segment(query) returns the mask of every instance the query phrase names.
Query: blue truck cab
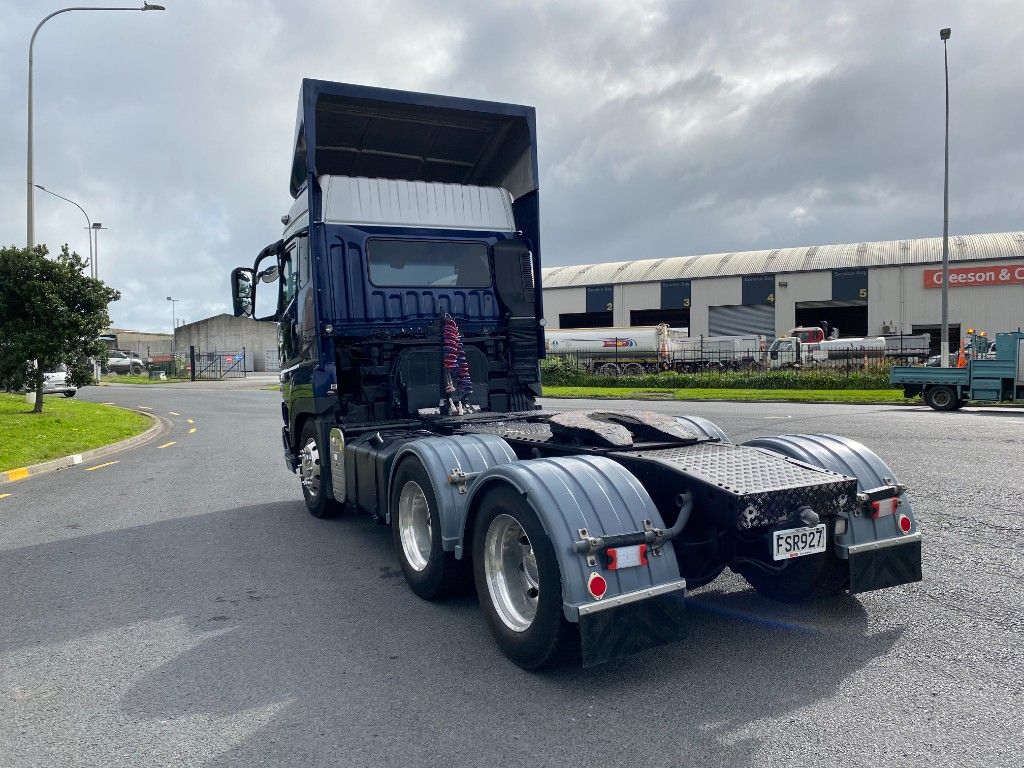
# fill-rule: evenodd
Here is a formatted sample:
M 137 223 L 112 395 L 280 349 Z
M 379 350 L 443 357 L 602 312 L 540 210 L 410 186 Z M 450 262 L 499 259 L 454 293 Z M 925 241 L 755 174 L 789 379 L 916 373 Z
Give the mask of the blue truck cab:
M 792 600 L 885 588 L 921 579 L 921 536 L 904 483 L 867 447 L 833 434 L 766 437 L 736 446 L 720 428 L 702 418 L 609 410 L 550 412 L 539 408 L 539 362 L 544 353 L 536 118 L 532 107 L 305 79 L 301 91 L 283 236 L 230 276 L 235 315 L 257 317 L 257 295 L 274 305 L 262 318 L 279 322 L 282 394 L 281 442 L 287 467 L 298 475 L 305 506 L 317 518 L 359 511 L 390 527 L 399 563 L 411 592 L 433 601 L 473 584 L 487 624 L 504 654 L 529 670 L 577 657 L 587 666 L 679 639 L 686 633 L 685 590 L 710 582 L 729 567 L 769 598 Z

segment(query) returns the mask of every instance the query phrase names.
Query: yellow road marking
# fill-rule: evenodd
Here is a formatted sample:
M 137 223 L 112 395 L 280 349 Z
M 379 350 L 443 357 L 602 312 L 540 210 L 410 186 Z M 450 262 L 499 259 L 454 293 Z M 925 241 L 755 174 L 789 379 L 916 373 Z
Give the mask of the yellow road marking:
M 192 434 L 196 432 L 197 431 L 197 427 L 193 427 L 189 429 L 188 434 Z
M 89 467 L 85 468 L 84 472 L 85 471 L 91 471 L 102 468 L 117 464 L 120 460 L 115 460 L 109 462 L 103 463 Z
M 173 416 L 180 416 L 180 413 L 178 413 L 173 411 L 169 411 L 168 413 Z
M 10 482 L 23 479 L 29 476 L 29 471 L 27 467 L 23 467 L 6 471 L 6 478 L 9 483 Z
M 136 407 L 142 410 L 154 410 L 150 407 L 144 406 L 138 406 Z
M 2 493 L 4 494 L 0 494 L 0 499 L 6 498 L 12 495 L 13 494 L 7 493 Z
M 188 420 L 187 418 L 187 423 L 190 424 L 194 424 L 194 420 L 190 418 Z
M 162 445 L 158 446 L 158 449 L 161 449 L 169 447 L 177 443 L 175 442 L 177 441 L 170 441 Z

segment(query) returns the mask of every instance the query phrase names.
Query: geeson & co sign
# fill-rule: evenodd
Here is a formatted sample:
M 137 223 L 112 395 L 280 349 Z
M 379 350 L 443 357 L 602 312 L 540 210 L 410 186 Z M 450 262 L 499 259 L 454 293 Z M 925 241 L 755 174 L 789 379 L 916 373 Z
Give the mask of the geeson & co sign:
M 1008 284 L 1024 284 L 1024 264 L 1011 264 L 1003 266 L 995 266 L 950 268 L 949 273 L 949 287 L 1010 285 Z M 925 269 L 924 274 L 924 288 L 942 288 L 942 269 Z

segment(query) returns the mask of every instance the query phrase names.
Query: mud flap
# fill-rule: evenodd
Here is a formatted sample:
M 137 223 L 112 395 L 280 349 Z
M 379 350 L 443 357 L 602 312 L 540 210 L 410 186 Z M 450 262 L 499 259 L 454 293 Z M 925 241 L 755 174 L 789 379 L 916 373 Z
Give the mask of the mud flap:
M 685 598 L 685 581 L 676 588 L 651 597 L 621 604 L 594 604 L 581 608 L 579 620 L 582 665 L 587 667 L 683 639 L 686 631 Z
M 898 545 L 849 553 L 850 586 L 848 591 L 852 594 L 881 589 L 922 580 L 922 558 L 921 539 Z

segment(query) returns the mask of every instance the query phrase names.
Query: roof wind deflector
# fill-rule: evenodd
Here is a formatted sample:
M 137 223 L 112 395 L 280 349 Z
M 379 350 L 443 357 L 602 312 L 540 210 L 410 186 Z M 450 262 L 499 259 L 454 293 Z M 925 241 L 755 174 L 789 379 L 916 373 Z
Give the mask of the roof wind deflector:
M 304 79 L 296 123 L 295 148 L 290 187 L 294 198 L 310 176 L 334 175 L 503 187 L 516 199 L 537 189 L 537 159 L 534 154 L 535 110 L 531 107 Z

